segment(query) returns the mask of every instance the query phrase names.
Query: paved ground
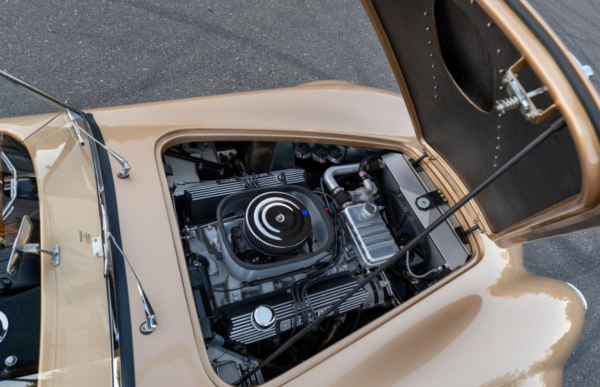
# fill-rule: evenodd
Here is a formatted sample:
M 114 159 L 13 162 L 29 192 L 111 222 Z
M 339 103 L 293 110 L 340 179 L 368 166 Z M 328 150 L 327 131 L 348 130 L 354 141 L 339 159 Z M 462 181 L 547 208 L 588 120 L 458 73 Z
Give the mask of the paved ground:
M 3 0 L 0 5 L 0 68 L 46 91 L 83 108 L 117 105 L 288 86 L 319 79 L 340 79 L 391 90 L 397 87 L 382 51 L 358 0 L 293 0 L 212 1 L 206 0 L 171 1 L 43 0 Z M 528 244 L 525 248 L 527 268 L 532 272 L 570 282 L 579 287 L 588 298 L 589 307 L 585 331 L 576 350 L 565 368 L 565 386 L 595 386 L 600 378 L 600 284 L 600 232 L 596 231 Z M 600 4 L 595 0 L 531 0 L 581 61 L 600 69 L 600 29 L 596 26 L 600 15 Z M 600 73 L 594 81 L 600 88 Z

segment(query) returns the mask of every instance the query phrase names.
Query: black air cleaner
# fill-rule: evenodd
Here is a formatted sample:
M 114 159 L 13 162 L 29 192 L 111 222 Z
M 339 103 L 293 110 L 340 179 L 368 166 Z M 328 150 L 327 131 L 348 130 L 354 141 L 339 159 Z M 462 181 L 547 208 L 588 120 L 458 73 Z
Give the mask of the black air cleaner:
M 309 236 L 311 229 L 311 219 L 309 211 L 300 200 L 289 194 L 281 192 L 267 192 L 253 199 L 248 208 L 243 226 L 245 236 L 256 249 L 265 254 L 276 256 L 287 255 L 299 249 Z

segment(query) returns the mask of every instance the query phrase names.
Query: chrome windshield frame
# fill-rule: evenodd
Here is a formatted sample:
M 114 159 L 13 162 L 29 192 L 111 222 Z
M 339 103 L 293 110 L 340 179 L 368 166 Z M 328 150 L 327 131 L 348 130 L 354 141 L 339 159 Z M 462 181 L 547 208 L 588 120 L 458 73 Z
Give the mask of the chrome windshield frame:
M 42 97 L 53 103 L 58 105 L 62 108 L 71 110 L 78 113 L 81 113 L 80 109 L 74 107 L 66 102 L 59 99 L 47 93 L 42 91 L 31 85 L 5 72 L 0 70 L 0 76 L 5 78 Z

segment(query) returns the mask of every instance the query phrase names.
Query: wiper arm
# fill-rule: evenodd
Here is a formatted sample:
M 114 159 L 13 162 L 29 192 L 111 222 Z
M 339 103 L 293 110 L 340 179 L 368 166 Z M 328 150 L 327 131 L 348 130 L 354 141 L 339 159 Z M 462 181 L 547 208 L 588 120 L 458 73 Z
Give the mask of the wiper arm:
M 140 332 L 145 335 L 149 335 L 155 330 L 157 326 L 156 317 L 154 312 L 142 287 L 141 283 L 128 259 L 121 248 L 117 243 L 113 236 L 109 231 L 108 238 L 111 239 L 114 245 L 120 253 L 124 259 L 135 278 L 140 295 L 145 315 L 146 315 L 146 321 L 140 325 Z
M 13 203 L 17 197 L 18 186 L 18 182 L 17 171 L 16 169 L 4 151 L 0 152 L 2 158 L 8 167 L 12 175 L 12 178 L 10 184 L 10 200 L 8 204 L 3 208 L 2 213 L 2 217 L 3 221 L 7 219 L 14 209 Z
M 84 141 L 81 135 L 82 132 L 85 133 L 88 138 L 104 149 L 121 165 L 122 169 L 117 175 L 118 178 L 123 179 L 129 177 L 129 173 L 131 168 L 126 159 L 122 157 L 108 147 L 101 143 L 83 128 L 79 125 L 78 120 L 84 120 L 79 114 L 67 109 L 67 112 L 71 120 L 79 142 L 81 146 L 84 146 Z

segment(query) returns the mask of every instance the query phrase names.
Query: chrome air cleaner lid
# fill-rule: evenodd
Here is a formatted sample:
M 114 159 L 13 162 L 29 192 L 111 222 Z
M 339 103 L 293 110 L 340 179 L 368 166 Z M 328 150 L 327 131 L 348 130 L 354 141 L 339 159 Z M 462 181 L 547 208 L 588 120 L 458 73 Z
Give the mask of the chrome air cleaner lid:
M 290 254 L 298 249 L 308 238 L 311 228 L 311 218 L 308 210 L 300 200 L 289 194 L 281 192 L 268 192 L 258 196 L 251 201 L 248 207 L 244 223 L 244 232 L 247 239 L 256 249 L 265 254 L 278 256 Z

